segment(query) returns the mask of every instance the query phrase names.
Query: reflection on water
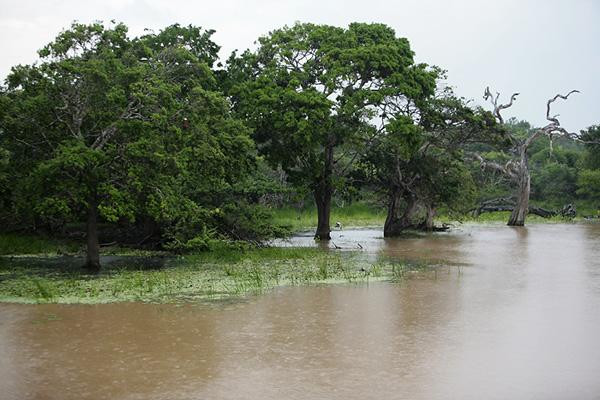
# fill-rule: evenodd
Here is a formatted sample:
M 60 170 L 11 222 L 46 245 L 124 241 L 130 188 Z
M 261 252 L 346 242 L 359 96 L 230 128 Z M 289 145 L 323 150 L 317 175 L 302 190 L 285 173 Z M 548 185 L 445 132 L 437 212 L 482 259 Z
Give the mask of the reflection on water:
M 538 225 L 525 228 L 474 227 L 453 233 L 384 241 L 378 231 L 336 232 L 335 244 L 346 249 L 360 243 L 366 253 L 398 258 L 460 265 L 424 279 L 410 279 L 400 283 L 281 288 L 271 293 L 234 302 L 197 305 L 116 304 L 92 306 L 42 305 L 38 306 L 0 305 L 0 397 L 8 399 L 211 399 L 384 399 L 597 399 L 600 395 L 600 225 Z M 309 237 L 304 245 L 315 245 Z

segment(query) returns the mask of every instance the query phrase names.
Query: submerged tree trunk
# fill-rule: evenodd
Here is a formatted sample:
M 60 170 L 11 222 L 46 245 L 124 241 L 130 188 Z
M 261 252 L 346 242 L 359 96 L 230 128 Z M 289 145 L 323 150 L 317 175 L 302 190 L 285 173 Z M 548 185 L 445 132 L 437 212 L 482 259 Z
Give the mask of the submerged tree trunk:
M 331 202 L 333 191 L 332 183 L 333 165 L 333 151 L 334 147 L 331 139 L 329 144 L 325 150 L 324 171 L 320 181 L 314 191 L 314 195 L 317 208 L 318 218 L 317 229 L 315 235 L 315 239 L 322 240 L 331 240 L 330 231 L 331 233 L 330 224 Z
M 418 211 L 419 203 L 416 196 L 412 194 L 409 194 L 404 197 L 406 203 L 406 207 L 400 219 L 400 224 L 403 229 L 409 228 L 414 226 L 414 218 Z
M 529 209 L 530 185 L 530 174 L 528 166 L 527 148 L 520 148 L 520 159 L 517 185 L 517 194 L 516 192 L 517 200 L 515 206 L 512 212 L 507 225 L 512 226 L 523 226 Z
M 390 195 L 386 219 L 384 225 L 384 237 L 392 237 L 397 235 L 400 230 L 399 226 L 400 212 L 400 206 L 402 202 L 402 198 L 397 190 L 394 190 Z
M 436 209 L 434 205 L 430 204 L 429 203 L 426 207 L 426 216 L 423 224 L 425 230 L 430 231 L 434 230 L 434 220 L 436 213 Z
M 87 254 L 85 268 L 95 271 L 100 270 L 99 249 L 98 231 L 97 222 L 98 211 L 97 206 L 97 201 L 95 197 L 92 197 L 89 202 L 89 206 L 87 220 Z
M 388 206 L 388 211 L 384 227 L 384 237 L 392 237 L 400 235 L 405 230 L 409 228 L 415 228 L 414 217 L 418 210 L 419 204 L 415 195 L 409 193 L 402 196 L 396 191 L 390 195 L 390 202 Z M 401 214 L 400 208 L 404 202 L 405 203 L 405 207 Z
M 331 200 L 331 191 L 326 188 L 321 188 L 316 190 L 314 195 L 317 208 L 318 218 L 317 231 L 316 229 L 315 238 L 321 240 L 331 240 L 330 231 L 331 233 L 330 224 Z

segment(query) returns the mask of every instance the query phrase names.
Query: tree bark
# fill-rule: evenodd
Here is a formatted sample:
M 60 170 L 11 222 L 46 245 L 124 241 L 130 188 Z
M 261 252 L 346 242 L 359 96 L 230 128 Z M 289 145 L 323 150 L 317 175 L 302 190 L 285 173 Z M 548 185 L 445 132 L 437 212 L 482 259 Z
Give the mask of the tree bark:
M 384 237 L 392 237 L 399 236 L 404 230 L 416 227 L 413 221 L 415 214 L 417 213 L 419 204 L 417 198 L 413 194 L 409 193 L 402 196 L 397 192 L 393 192 L 390 197 L 390 203 L 388 207 L 388 211 L 384 228 Z M 400 212 L 400 208 L 403 202 L 402 199 L 406 205 L 401 215 Z
M 419 204 L 418 200 L 416 196 L 412 194 L 409 194 L 403 197 L 406 203 L 406 207 L 400 219 L 400 225 L 405 229 L 414 226 L 414 218 L 417 212 L 418 212 Z
M 330 231 L 331 233 L 330 224 L 331 202 L 333 191 L 332 183 L 333 165 L 333 148 L 334 150 L 333 140 L 330 140 L 325 150 L 324 170 L 320 181 L 317 185 L 314 191 L 314 195 L 318 214 L 318 218 L 317 229 L 315 235 L 315 239 L 326 241 L 331 240 Z
M 436 209 L 434 205 L 428 204 L 426 207 L 426 216 L 424 222 L 424 229 L 428 231 L 433 231 L 434 229 L 434 218 L 436 214 Z
M 398 190 L 394 190 L 390 195 L 386 219 L 384 225 L 384 237 L 391 237 L 396 236 L 400 233 L 400 228 L 398 223 L 400 218 L 400 204 L 403 202 Z
M 315 239 L 322 240 L 331 240 L 330 231 L 331 233 L 330 224 L 331 198 L 331 191 L 326 188 L 322 188 L 315 191 L 315 198 L 317 209 L 318 216 L 318 220 L 317 229 L 315 235 Z
M 514 208 L 512 212 L 507 225 L 512 226 L 524 226 L 529 207 L 530 187 L 530 174 L 528 166 L 527 148 L 524 145 L 520 150 L 520 159 L 518 175 L 518 183 L 516 196 L 517 200 Z
M 97 205 L 97 199 L 92 195 L 89 202 L 87 221 L 87 251 L 85 268 L 94 271 L 100 271 L 99 248 L 98 232 L 97 221 L 98 212 Z

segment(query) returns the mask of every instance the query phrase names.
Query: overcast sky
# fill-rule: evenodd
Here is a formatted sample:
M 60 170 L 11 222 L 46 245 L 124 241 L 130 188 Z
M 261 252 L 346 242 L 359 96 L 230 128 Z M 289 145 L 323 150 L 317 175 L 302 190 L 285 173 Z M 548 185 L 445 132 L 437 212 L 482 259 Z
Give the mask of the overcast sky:
M 173 0 L 104 0 L 100 1 L 68 0 L 55 1 L 0 0 L 0 79 L 4 79 L 13 65 L 36 61 L 37 50 L 50 41 L 73 21 L 86 22 L 115 19 L 128 25 L 133 36 L 142 34 L 144 28 L 158 29 L 173 23 L 192 24 L 216 30 L 213 39 L 222 47 L 221 56 L 225 59 L 232 50 L 251 48 L 257 37 L 273 29 L 299 21 L 345 26 L 352 21 L 385 23 L 393 27 L 398 35 L 408 38 L 419 62 L 434 64 L 448 70 L 448 83 L 453 86 L 458 94 L 482 104 L 482 91 L 488 85 L 508 98 L 513 91 L 522 93 L 514 107 L 505 111 L 505 117 L 515 116 L 538 125 L 545 124 L 545 102 L 556 93 L 578 88 L 582 93 L 569 98 L 567 102 L 557 103 L 552 112 L 560 113 L 561 124 L 568 130 L 575 131 L 600 122 L 600 0 L 396 0 L 344 0 L 276 0 L 254 1 L 230 0 L 193 1 Z

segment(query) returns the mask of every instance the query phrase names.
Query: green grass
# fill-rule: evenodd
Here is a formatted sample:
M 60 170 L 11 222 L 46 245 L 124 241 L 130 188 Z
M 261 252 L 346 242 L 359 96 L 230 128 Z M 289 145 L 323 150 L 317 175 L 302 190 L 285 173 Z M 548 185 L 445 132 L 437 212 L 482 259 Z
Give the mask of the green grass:
M 331 219 L 332 228 L 339 220 L 345 229 L 353 227 L 378 227 L 382 228 L 386 217 L 386 211 L 383 207 L 378 210 L 363 203 L 356 203 L 349 206 L 332 208 Z M 297 232 L 316 228 L 317 220 L 317 213 L 315 207 L 302 209 L 284 207 L 273 210 L 275 223 L 289 227 L 291 231 Z M 487 224 L 492 223 L 507 223 L 510 215 L 508 212 L 494 212 L 484 213 L 476 218 L 468 214 L 460 216 L 452 216 L 442 213 L 435 219 L 437 224 L 455 222 Z M 528 215 L 526 223 L 562 223 L 583 220 L 583 215 L 593 215 L 597 213 L 584 209 L 578 209 L 578 217 L 572 220 L 558 216 L 549 218 L 545 218 L 535 215 Z
M 373 280 L 395 280 L 403 278 L 407 272 L 420 270 L 424 267 L 384 260 L 369 261 L 359 252 L 339 252 L 308 248 L 268 248 L 250 250 L 209 253 L 173 258 L 158 258 L 156 265 L 150 265 L 147 258 L 123 258 L 119 263 L 110 263 L 98 274 L 90 274 L 81 269 L 76 259 L 55 257 L 50 259 L 0 258 L 0 301 L 27 303 L 100 303 L 130 301 L 163 302 L 193 301 L 231 297 L 264 292 L 278 286 L 291 285 L 306 285 L 341 282 L 352 283 Z
M 0 255 L 42 254 L 49 255 L 71 254 L 75 253 L 81 249 L 82 245 L 78 243 L 71 241 L 48 238 L 49 237 L 40 236 L 0 233 Z
M 386 215 L 386 211 L 383 207 L 379 209 L 369 206 L 363 203 L 356 203 L 343 207 L 332 207 L 331 216 L 330 220 L 333 228 L 336 222 L 340 222 L 344 228 L 354 227 L 375 226 L 383 226 Z M 311 229 L 315 229 L 317 224 L 317 212 L 315 207 L 299 209 L 288 207 L 273 209 L 274 219 L 275 223 L 289 227 L 293 231 L 298 231 Z

